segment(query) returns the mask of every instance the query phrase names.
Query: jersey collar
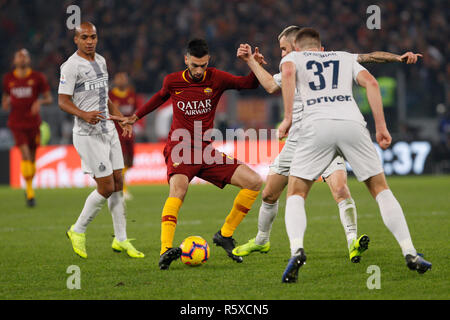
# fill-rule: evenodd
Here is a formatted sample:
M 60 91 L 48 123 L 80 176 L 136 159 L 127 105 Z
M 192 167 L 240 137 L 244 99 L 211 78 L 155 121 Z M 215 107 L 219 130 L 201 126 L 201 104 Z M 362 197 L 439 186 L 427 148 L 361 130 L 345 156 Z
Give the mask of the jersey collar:
M 25 76 L 21 77 L 20 76 L 18 73 L 18 69 L 14 69 L 13 74 L 16 78 L 20 79 L 22 78 L 26 78 L 32 73 L 32 69 L 31 68 L 27 68 L 26 71 Z
M 128 88 L 124 90 L 120 90 L 118 87 L 114 87 L 112 90 L 112 93 L 116 96 L 120 98 L 125 98 L 128 94 L 129 90 Z
M 183 73 L 182 72 L 182 77 L 186 82 L 191 83 L 193 83 L 187 79 L 189 79 L 188 70 L 189 69 L 185 69 Z M 206 76 L 206 70 L 205 70 L 202 80 L 199 82 L 203 82 L 205 80 Z

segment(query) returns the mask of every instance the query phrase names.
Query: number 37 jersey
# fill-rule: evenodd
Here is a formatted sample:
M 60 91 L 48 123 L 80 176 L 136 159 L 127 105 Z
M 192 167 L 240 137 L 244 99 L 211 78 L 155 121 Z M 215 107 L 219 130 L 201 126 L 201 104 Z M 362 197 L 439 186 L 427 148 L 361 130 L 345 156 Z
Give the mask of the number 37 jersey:
M 356 121 L 365 126 L 366 123 L 354 99 L 352 90 L 353 80 L 355 80 L 359 72 L 366 69 L 357 62 L 357 54 L 352 54 L 340 51 L 333 52 L 313 51 L 294 51 L 284 57 L 280 63 L 280 71 L 282 64 L 288 61 L 294 63 L 296 71 L 296 87 L 301 96 L 304 106 L 303 116 L 304 120 L 330 119 L 339 120 L 349 120 Z

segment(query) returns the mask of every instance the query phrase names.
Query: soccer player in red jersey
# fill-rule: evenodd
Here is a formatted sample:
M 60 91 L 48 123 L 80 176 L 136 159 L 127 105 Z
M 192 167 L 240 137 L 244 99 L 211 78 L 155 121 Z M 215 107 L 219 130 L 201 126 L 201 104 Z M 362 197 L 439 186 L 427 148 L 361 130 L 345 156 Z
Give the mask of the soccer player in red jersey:
M 137 100 L 136 93 L 130 84 L 128 76 L 125 72 L 118 72 L 114 78 L 114 87 L 109 92 L 109 97 L 112 103 L 116 105 L 120 112 L 125 116 L 130 116 L 134 114 L 137 109 Z M 122 136 L 123 130 L 118 123 L 115 123 L 117 131 L 118 131 L 124 159 L 123 180 L 123 189 L 124 199 L 131 201 L 132 197 L 128 190 L 125 180 L 125 175 L 128 169 L 133 166 L 135 137 L 134 133 L 130 136 L 126 135 Z
M 235 76 L 228 73 L 208 66 L 210 57 L 206 41 L 199 39 L 195 39 L 189 42 L 185 59 L 187 69 L 167 75 L 164 80 L 162 89 L 155 94 L 152 98 L 131 117 L 122 117 L 110 116 L 112 120 L 120 121 L 122 125 L 135 123 L 139 119 L 160 106 L 171 97 L 173 104 L 173 120 L 167 143 L 164 150 L 169 184 L 169 195 L 162 211 L 161 247 L 159 265 L 160 269 L 168 269 L 171 262 L 180 257 L 181 249 L 177 247 L 173 248 L 173 239 L 177 221 L 178 213 L 188 189 L 189 182 L 196 176 L 214 184 L 220 188 L 230 184 L 241 188 L 227 217 L 221 229 L 214 235 L 213 240 L 215 244 L 224 248 L 230 258 L 237 262 L 243 262 L 242 258 L 231 254 L 236 242 L 232 237 L 235 230 L 250 209 L 256 198 L 262 185 L 262 180 L 260 176 L 246 165 L 214 149 L 210 145 L 212 140 L 204 138 L 204 133 L 208 130 L 213 128 L 215 111 L 220 98 L 224 91 L 230 89 L 256 89 L 259 84 L 253 72 L 246 76 Z M 216 160 L 212 163 L 202 156 L 204 151 L 209 149 L 213 151 L 209 154 Z M 189 138 L 184 138 L 180 143 L 179 134 L 187 133 Z M 184 160 L 177 159 L 180 149 Z M 188 158 L 194 161 L 183 161 Z
M 16 145 L 20 150 L 22 158 L 21 163 L 21 171 L 26 183 L 26 200 L 27 206 L 31 207 L 35 206 L 35 193 L 32 186 L 32 182 L 36 171 L 35 162 L 36 150 L 40 143 L 40 130 L 41 118 L 39 114 L 41 105 L 52 104 L 52 96 L 50 91 L 50 87 L 44 74 L 31 69 L 31 59 L 27 49 L 21 49 L 14 53 L 13 65 L 16 69 L 6 74 L 3 78 L 3 86 L 2 107 L 5 111 L 10 110 L 8 121 L 8 125 L 11 130 L 15 140 Z

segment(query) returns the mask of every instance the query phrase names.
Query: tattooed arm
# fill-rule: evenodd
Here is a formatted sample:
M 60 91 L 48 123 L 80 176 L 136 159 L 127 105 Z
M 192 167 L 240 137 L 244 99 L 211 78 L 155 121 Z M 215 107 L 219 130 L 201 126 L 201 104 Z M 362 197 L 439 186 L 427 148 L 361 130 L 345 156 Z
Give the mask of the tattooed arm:
M 360 63 L 384 63 L 397 62 L 401 62 L 409 64 L 414 64 L 418 61 L 418 57 L 422 57 L 422 54 L 416 54 L 412 52 L 407 52 L 403 55 L 399 55 L 387 52 L 380 51 L 377 51 L 366 54 L 359 54 L 357 60 Z

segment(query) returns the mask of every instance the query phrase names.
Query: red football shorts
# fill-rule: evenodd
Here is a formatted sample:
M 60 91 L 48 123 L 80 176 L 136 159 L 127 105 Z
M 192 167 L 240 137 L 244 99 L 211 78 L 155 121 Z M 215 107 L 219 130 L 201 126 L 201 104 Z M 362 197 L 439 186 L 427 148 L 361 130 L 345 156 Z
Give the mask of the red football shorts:
M 30 149 L 35 150 L 40 144 L 40 131 L 39 127 L 36 128 L 10 128 L 15 140 L 16 146 L 25 145 L 23 144 L 28 145 Z
M 236 169 L 243 163 L 215 149 L 212 149 L 211 156 L 218 160 L 211 163 L 211 159 L 206 161 L 203 157 L 200 157 L 199 161 L 194 161 L 194 149 L 191 149 L 191 153 L 190 162 L 186 163 L 173 161 L 173 158 L 178 155 L 171 155 L 173 148 L 174 147 L 167 144 L 164 150 L 164 155 L 167 168 L 167 180 L 169 181 L 171 176 L 175 174 L 182 174 L 188 177 L 189 182 L 196 176 L 215 185 L 220 188 L 224 188 L 226 185 L 231 183 L 231 179 Z

